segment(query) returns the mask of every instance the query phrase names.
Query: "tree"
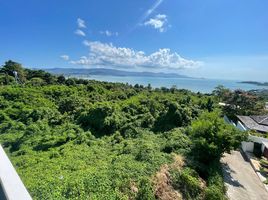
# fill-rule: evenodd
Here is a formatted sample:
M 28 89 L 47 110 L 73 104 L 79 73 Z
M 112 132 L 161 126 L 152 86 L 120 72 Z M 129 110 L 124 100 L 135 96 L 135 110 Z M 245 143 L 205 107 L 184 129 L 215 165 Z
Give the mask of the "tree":
M 75 79 L 71 78 L 68 78 L 65 82 L 66 85 L 71 86 L 75 85 L 76 83 L 75 84 Z
M 150 83 L 147 85 L 148 90 L 151 91 L 152 89 L 152 87 Z
M 29 80 L 33 78 L 39 78 L 44 79 L 44 78 L 47 73 L 48 72 L 46 72 L 42 70 L 37 70 L 25 69 L 27 79 Z
M 213 107 L 214 103 L 212 99 L 210 98 L 208 98 L 206 105 L 207 110 L 210 112 L 212 112 L 213 111 Z
M 177 86 L 176 85 L 172 85 L 172 87 L 170 89 L 171 93 L 173 93 L 174 94 L 177 89 Z
M 114 107 L 107 104 L 100 104 L 94 108 L 90 108 L 89 110 L 82 113 L 81 114 L 78 119 L 78 123 L 81 124 L 84 129 L 88 129 L 97 136 L 109 135 L 109 134 L 113 133 L 119 129 L 124 123 L 124 116 Z
M 45 73 L 43 78 L 47 83 L 48 84 L 55 84 L 57 80 L 55 76 L 49 73 Z
M 34 86 L 40 86 L 44 85 L 44 80 L 40 78 L 36 77 L 34 79 L 33 77 L 30 81 L 30 84 Z
M 213 91 L 212 94 L 218 97 L 218 100 L 221 101 L 225 99 L 231 92 L 230 90 L 226 88 L 222 85 L 217 86 Z
M 213 94 L 217 97 L 219 101 L 222 101 L 226 104 L 223 108 L 224 114 L 228 116 L 230 118 L 234 120 L 236 119 L 235 115 L 251 115 L 255 114 L 260 115 L 263 111 L 263 109 L 264 105 L 261 105 L 258 96 L 249 92 L 244 91 L 242 90 L 238 90 L 232 91 L 228 89 L 227 90 L 224 86 L 220 85 L 221 86 L 217 86 L 213 92 Z
M 63 75 L 59 75 L 61 76 L 58 76 L 57 81 L 59 84 L 64 84 L 66 79 L 65 78 Z
M 263 106 L 259 106 L 259 104 L 257 104 L 258 100 L 258 97 L 247 92 L 240 90 L 235 90 L 234 92 L 228 93 L 229 94 L 224 96 L 224 101 L 226 104 L 226 106 L 224 106 L 223 110 L 226 115 L 232 119 L 236 118 L 235 117 L 235 115 L 247 115 L 260 114 L 263 109 Z
M 193 143 L 192 153 L 195 158 L 201 163 L 207 166 L 208 165 L 216 161 L 218 162 L 222 156 L 225 152 L 229 153 L 232 150 L 238 148 L 242 141 L 246 140 L 248 134 L 240 131 L 234 127 L 230 125 L 225 123 L 223 119 L 218 116 L 220 115 L 216 112 L 212 112 L 210 113 L 205 113 L 201 115 L 199 119 L 193 122 L 191 128 L 190 133 Z
M 14 77 L 14 72 L 15 70 L 18 74 L 18 79 L 19 77 L 20 81 L 25 82 L 26 78 L 25 76 L 25 72 L 20 63 L 15 62 L 11 60 L 10 60 L 6 62 L 5 63 L 0 70 L 0 73 L 4 73 L 10 76 Z
M 189 124 L 191 120 L 191 116 L 192 114 L 190 109 L 181 107 L 177 103 L 171 102 L 169 102 L 167 106 L 168 108 L 167 112 L 162 113 L 157 119 L 155 123 L 154 130 L 158 132 L 171 130 L 172 129 L 176 127 L 178 127 L 185 126 Z
M 15 78 L 6 74 L 0 74 L 0 85 L 7 85 L 13 83 L 15 83 Z

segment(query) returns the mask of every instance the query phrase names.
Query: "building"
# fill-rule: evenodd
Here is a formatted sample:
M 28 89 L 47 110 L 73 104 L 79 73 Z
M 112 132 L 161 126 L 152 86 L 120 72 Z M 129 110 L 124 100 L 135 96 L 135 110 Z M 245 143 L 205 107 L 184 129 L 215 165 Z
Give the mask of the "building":
M 268 115 L 265 115 L 261 116 L 237 116 L 237 120 L 236 127 L 241 130 L 244 131 L 248 130 L 252 130 L 256 131 L 260 133 L 268 133 Z
M 267 132 L 268 135 L 268 115 L 264 115 L 262 116 L 237 116 L 237 122 L 235 125 L 237 128 L 243 131 L 251 130 L 264 134 L 264 137 L 261 137 L 250 135 L 249 134 L 248 141 L 246 141 L 242 142 L 242 146 L 241 146 L 244 152 L 248 152 L 252 153 L 256 152 L 260 152 L 260 154 L 268 159 L 268 140 L 265 136 Z

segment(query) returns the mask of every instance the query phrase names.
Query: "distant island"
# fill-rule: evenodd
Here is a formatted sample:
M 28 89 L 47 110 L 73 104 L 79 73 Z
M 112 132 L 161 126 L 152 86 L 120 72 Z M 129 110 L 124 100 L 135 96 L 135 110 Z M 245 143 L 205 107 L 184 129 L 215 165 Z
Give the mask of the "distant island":
M 268 82 L 264 82 L 250 81 L 243 81 L 238 83 L 248 84 L 260 86 L 268 86 Z
M 145 72 L 131 72 L 120 70 L 111 69 L 101 68 L 84 69 L 84 68 L 77 69 L 73 68 L 52 68 L 48 69 L 44 69 L 47 71 L 51 73 L 56 75 L 73 76 L 89 76 L 93 75 L 112 76 L 118 76 L 125 77 L 123 76 L 140 77 L 152 77 L 171 78 L 193 78 L 187 76 L 174 73 L 165 73 Z

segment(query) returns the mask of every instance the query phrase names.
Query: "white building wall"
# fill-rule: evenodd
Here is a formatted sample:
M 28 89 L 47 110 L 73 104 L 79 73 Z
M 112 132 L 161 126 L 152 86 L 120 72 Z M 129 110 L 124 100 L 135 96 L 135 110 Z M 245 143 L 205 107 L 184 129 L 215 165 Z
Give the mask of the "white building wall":
M 254 149 L 254 143 L 252 142 L 242 142 L 241 146 L 243 151 L 246 152 L 251 152 L 252 153 Z
M 248 137 L 249 141 L 247 142 L 242 142 L 242 147 L 243 151 L 248 152 L 253 152 L 254 146 L 254 142 L 262 144 L 262 152 L 263 152 L 265 147 L 264 143 L 268 143 L 268 139 L 260 137 L 249 135 Z

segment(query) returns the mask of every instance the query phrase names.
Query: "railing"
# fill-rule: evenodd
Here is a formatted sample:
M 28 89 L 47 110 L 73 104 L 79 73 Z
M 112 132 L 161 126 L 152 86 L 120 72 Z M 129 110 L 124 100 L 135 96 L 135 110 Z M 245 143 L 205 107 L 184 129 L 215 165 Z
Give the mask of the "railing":
M 0 144 L 0 200 L 32 200 L 32 199 L 28 192 L 17 173 L 13 166 Z

